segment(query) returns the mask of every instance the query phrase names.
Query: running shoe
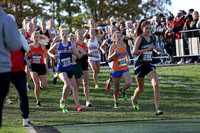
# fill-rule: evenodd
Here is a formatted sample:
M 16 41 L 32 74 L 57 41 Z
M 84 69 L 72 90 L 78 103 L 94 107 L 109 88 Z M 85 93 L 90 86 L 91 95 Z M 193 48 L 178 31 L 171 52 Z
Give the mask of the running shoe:
M 27 88 L 28 92 L 29 91 L 33 89 L 29 86 L 31 85 L 28 85 Z
M 88 101 L 86 103 L 86 107 L 92 107 L 92 103 Z
M 127 101 L 127 96 L 125 92 L 122 92 L 122 88 L 119 89 L 124 99 L 124 101 Z
M 53 84 L 57 84 L 57 77 L 53 77 Z
M 65 109 L 65 104 L 64 100 L 61 100 L 60 98 L 60 107 L 61 109 Z
M 77 111 L 82 111 L 82 108 L 80 104 L 79 104 L 77 108 Z
M 7 97 L 6 103 L 9 104 L 13 104 L 13 102 L 8 98 Z
M 41 103 L 39 102 L 37 102 L 36 105 L 36 107 L 41 107 Z
M 99 87 L 99 85 L 97 83 L 95 86 L 95 89 L 98 89 Z
M 62 109 L 63 113 L 67 113 L 69 111 L 66 109 Z
M 123 88 L 120 88 L 119 91 L 119 95 L 121 95 L 121 89 Z
M 32 123 L 28 120 L 23 119 L 23 126 L 26 127 L 32 127 Z
M 131 98 L 133 109 L 138 110 L 139 110 L 139 107 L 137 103 L 137 100 L 134 100 L 133 97 L 133 95 Z
M 157 110 L 156 108 L 155 114 L 158 115 L 163 115 L 164 114 L 162 110 L 158 108 Z
M 110 89 L 110 84 L 108 79 L 106 82 L 106 91 L 108 91 L 109 93 Z
M 117 102 L 114 103 L 114 108 L 119 108 L 119 103 Z

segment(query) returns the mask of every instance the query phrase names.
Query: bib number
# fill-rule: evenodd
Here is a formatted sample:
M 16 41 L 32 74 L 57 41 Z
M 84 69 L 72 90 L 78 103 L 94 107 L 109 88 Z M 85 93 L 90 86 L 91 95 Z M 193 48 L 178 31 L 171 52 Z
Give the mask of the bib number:
M 66 67 L 72 64 L 71 61 L 71 59 L 69 58 L 65 58 L 61 60 L 63 68 L 64 67 Z
M 41 63 L 41 56 L 32 56 L 32 63 L 37 63 L 37 64 Z
M 123 59 L 118 59 L 118 62 L 120 67 L 123 66 L 127 65 L 126 60 L 126 58 L 121 58 Z
M 152 61 L 152 51 L 146 51 L 148 52 L 144 52 L 143 55 L 143 60 L 146 61 Z
M 98 55 L 98 51 L 93 51 L 89 53 L 92 55 L 97 56 Z

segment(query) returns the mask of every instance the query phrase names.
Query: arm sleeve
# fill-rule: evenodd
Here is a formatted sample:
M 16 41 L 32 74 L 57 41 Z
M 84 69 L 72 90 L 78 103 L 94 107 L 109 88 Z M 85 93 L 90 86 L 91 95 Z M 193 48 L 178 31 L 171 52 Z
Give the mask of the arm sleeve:
M 17 25 L 11 18 L 7 16 L 5 20 L 4 27 L 4 31 L 3 29 L 4 35 L 4 41 L 6 45 L 7 48 L 12 50 L 15 51 L 16 51 L 22 48 L 22 42 L 20 36 L 20 34 L 18 30 Z
M 23 48 L 26 52 L 29 52 L 30 48 L 30 46 L 24 36 L 20 33 L 20 37 L 22 42 Z

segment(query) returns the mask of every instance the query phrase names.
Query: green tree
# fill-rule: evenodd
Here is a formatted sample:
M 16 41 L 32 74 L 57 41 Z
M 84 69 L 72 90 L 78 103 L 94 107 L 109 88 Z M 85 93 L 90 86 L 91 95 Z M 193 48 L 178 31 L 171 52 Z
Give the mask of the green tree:
M 99 24 L 108 23 L 108 19 L 112 16 L 116 17 L 122 20 L 130 20 L 135 21 L 140 19 L 144 17 L 145 18 L 155 15 L 161 12 L 163 13 L 167 13 L 167 8 L 166 10 L 167 5 L 171 5 L 171 0 L 83 0 L 83 5 L 85 10 L 86 9 L 85 13 L 87 14 L 88 18 L 91 17 Z
M 11 14 L 15 16 L 16 22 L 20 28 L 21 26 L 22 28 L 22 23 L 23 19 L 25 19 L 27 17 L 37 17 L 39 18 L 44 17 L 48 17 L 48 14 L 43 11 L 44 10 L 43 7 L 40 6 L 40 4 L 33 2 L 30 0 L 5 0 L 5 2 L 3 6 L 4 10 L 7 14 Z
M 142 4 L 143 16 L 146 18 L 154 16 L 160 13 L 167 14 L 169 13 L 169 10 L 166 8 L 172 4 L 171 0 L 148 0 Z
M 60 24 L 63 23 L 63 19 L 62 17 L 63 17 L 62 15 L 63 9 L 61 8 L 64 2 L 63 0 L 42 0 L 42 2 L 38 3 L 43 6 L 44 6 L 46 11 L 48 11 L 49 14 L 53 20 L 58 22 L 58 26 L 62 25 Z

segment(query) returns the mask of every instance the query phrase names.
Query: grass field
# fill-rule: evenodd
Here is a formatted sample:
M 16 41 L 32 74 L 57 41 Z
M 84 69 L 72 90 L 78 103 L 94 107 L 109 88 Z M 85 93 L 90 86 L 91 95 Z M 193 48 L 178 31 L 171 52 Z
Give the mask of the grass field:
M 200 117 L 200 65 L 192 65 L 188 66 L 164 67 L 158 67 L 157 70 L 159 76 L 160 90 L 161 95 L 160 101 L 160 105 L 164 112 L 164 115 L 156 117 L 154 113 L 154 105 L 153 90 L 149 80 L 145 77 L 145 91 L 139 96 L 138 100 L 140 107 L 140 111 L 136 111 L 132 109 L 130 97 L 132 96 L 136 86 L 133 70 L 131 68 L 131 74 L 133 79 L 133 83 L 132 87 L 127 90 L 127 94 L 129 98 L 127 102 L 123 100 L 121 95 L 119 101 L 120 109 L 114 109 L 113 106 L 114 100 L 112 95 L 113 85 L 111 83 L 111 91 L 106 93 L 105 86 L 105 82 L 109 76 L 110 70 L 101 70 L 99 76 L 99 89 L 94 89 L 94 83 L 92 79 L 92 73 L 90 70 L 90 78 L 89 82 L 90 88 L 90 99 L 94 107 L 89 108 L 85 107 L 85 99 L 82 86 L 79 89 L 79 98 L 83 108 L 83 112 L 77 112 L 75 104 L 72 96 L 70 93 L 67 103 L 67 107 L 70 112 L 64 115 L 59 107 L 59 100 L 61 96 L 62 88 L 63 84 L 59 78 L 56 86 L 52 84 L 52 77 L 53 73 L 48 73 L 48 88 L 41 92 L 41 101 L 42 107 L 38 108 L 35 107 L 36 100 L 34 94 L 32 90 L 28 92 L 30 108 L 30 114 L 29 118 L 35 126 L 42 125 L 51 125 L 64 124 L 77 123 L 100 122 L 123 121 L 153 120 L 168 119 L 199 119 Z M 22 133 L 27 131 L 22 127 L 22 118 L 20 112 L 18 103 L 14 102 L 14 104 L 10 105 L 5 105 L 3 112 L 3 122 L 2 129 L 0 129 L 0 132 L 8 133 L 11 132 Z M 10 97 L 13 102 L 15 98 L 15 91 L 12 86 L 11 90 Z M 121 79 L 121 87 L 125 81 L 122 80 Z M 31 86 L 34 87 L 32 83 L 31 82 Z

